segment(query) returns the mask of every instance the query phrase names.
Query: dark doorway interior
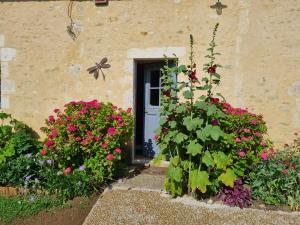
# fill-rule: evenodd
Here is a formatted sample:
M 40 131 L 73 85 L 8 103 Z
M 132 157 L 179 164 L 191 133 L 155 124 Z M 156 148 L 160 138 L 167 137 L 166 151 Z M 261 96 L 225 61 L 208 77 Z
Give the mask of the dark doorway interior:
M 135 102 L 135 151 L 135 155 L 139 155 L 141 156 L 143 152 L 144 126 L 144 97 L 145 99 L 144 90 L 144 67 L 145 63 L 141 62 L 136 62 L 136 73 Z

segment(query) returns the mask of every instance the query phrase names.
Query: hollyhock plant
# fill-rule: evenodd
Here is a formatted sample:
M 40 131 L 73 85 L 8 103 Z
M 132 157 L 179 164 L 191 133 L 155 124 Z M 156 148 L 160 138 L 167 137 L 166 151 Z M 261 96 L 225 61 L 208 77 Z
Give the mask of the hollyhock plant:
M 156 159 L 169 158 L 170 160 L 165 182 L 165 188 L 173 196 L 188 194 L 201 198 L 218 194 L 223 186 L 233 188 L 236 180 L 247 176 L 256 162 L 260 161 L 260 153 L 268 147 L 270 142 L 264 139 L 267 128 L 262 116 L 254 114 L 247 109 L 235 107 L 228 103 L 221 93 L 215 93 L 217 87 L 221 82 L 221 75 L 217 72 L 222 66 L 216 63 L 216 58 L 218 54 L 215 50 L 216 45 L 215 40 L 218 23 L 215 27 L 206 57 L 208 61 L 203 67 L 201 76 L 195 73 L 200 70 L 195 66 L 194 58 L 193 37 L 190 35 L 190 61 L 188 65 L 180 65 L 169 67 L 167 62 L 162 71 L 161 81 L 165 91 L 170 91 L 175 96 L 171 98 L 161 93 L 160 125 L 154 138 L 160 149 L 160 154 Z M 180 82 L 173 79 L 173 73 L 181 77 Z M 259 144 L 263 141 L 267 142 L 264 147 Z M 256 131 L 263 135 L 255 136 Z

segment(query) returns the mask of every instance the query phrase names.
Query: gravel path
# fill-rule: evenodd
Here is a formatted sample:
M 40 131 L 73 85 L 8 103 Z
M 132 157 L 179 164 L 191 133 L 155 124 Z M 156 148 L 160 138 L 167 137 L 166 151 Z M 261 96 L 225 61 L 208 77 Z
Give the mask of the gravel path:
M 111 189 L 107 189 L 99 199 L 86 219 L 84 225 L 195 225 L 274 225 L 300 225 L 300 212 L 292 212 L 272 211 L 253 209 L 241 209 L 234 207 L 230 207 L 223 205 L 200 202 L 188 197 L 184 197 L 173 199 L 162 191 L 163 187 L 164 176 L 160 174 L 142 173 L 135 177 L 125 180 L 114 185 Z
M 211 205 L 199 202 L 189 198 L 182 198 L 172 199 L 167 195 L 156 191 L 124 190 L 113 190 L 105 193 L 98 201 L 91 212 L 89 217 L 85 221 L 84 225 L 156 225 L 192 225 L 196 224 L 211 225 L 283 225 L 300 225 L 300 213 L 295 213 L 268 211 L 253 209 L 246 209 L 242 210 L 238 208 L 228 208 L 230 207 L 215 204 Z

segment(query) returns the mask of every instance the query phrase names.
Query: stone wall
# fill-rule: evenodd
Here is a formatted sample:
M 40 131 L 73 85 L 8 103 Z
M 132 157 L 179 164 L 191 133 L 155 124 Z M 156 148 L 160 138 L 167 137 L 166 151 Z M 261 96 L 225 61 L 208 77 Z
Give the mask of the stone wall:
M 90 1 L 73 1 L 73 16 L 79 36 L 76 41 L 72 40 L 65 30 L 69 22 L 67 11 L 69 1 L 0 1 L 1 89 L 2 108 L 37 129 L 42 126 L 45 118 L 52 113 L 53 108 L 61 107 L 70 100 L 93 99 L 112 102 L 122 107 L 133 106 L 133 59 L 146 56 L 149 58 L 162 57 L 164 53 L 170 54 L 173 50 L 178 52 L 181 63 L 187 62 L 189 34 L 193 34 L 196 41 L 195 49 L 198 65 L 205 63 L 204 55 L 215 23 L 220 22 L 220 28 L 217 37 L 218 49 L 222 54 L 217 61 L 225 67 L 220 72 L 223 76 L 221 90 L 229 101 L 235 106 L 246 107 L 258 114 L 263 114 L 268 124 L 270 136 L 278 143 L 291 142 L 293 133 L 300 130 L 300 6 L 298 0 L 235 0 L 223 1 L 228 6 L 219 17 L 214 10 L 209 7 L 215 1 L 185 0 L 126 0 L 122 1 L 112 1 L 106 7 L 97 7 Z M 100 77 L 97 81 L 85 70 L 106 55 L 112 67 L 105 71 L 106 77 L 105 81 Z

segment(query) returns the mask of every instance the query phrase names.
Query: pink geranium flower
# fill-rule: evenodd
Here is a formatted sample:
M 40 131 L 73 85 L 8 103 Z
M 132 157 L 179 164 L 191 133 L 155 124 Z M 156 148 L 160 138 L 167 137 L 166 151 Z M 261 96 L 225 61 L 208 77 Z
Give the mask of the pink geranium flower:
M 115 151 L 115 153 L 120 154 L 122 153 L 122 150 L 120 148 L 116 148 Z
M 66 119 L 67 121 L 71 121 L 71 117 L 69 116 L 67 116 Z
M 73 124 L 69 124 L 67 130 L 70 132 L 75 132 L 77 130 L 75 126 Z
M 66 167 L 68 168 L 65 168 L 63 172 L 65 173 L 63 174 L 68 174 L 72 172 L 72 168 L 70 167 Z
M 75 140 L 79 142 L 80 140 L 81 142 L 81 137 L 76 137 Z
M 106 158 L 108 161 L 112 161 L 114 158 L 113 154 L 108 154 L 106 157 Z
M 241 139 L 237 137 L 236 139 L 235 137 L 235 142 L 238 142 L 236 143 L 241 142 Z
M 245 134 L 246 133 L 250 133 L 252 131 L 249 129 L 244 129 Z
M 282 173 L 287 174 L 289 173 L 288 169 L 284 169 L 282 172 Z
M 53 147 L 55 144 L 55 142 L 51 140 L 48 140 L 44 145 L 48 147 L 49 148 Z
M 258 137 L 262 137 L 262 134 L 259 132 L 255 132 L 255 136 Z
M 241 158 L 245 157 L 246 153 L 244 151 L 240 151 L 238 154 Z
M 257 125 L 257 121 L 256 120 L 252 120 L 250 123 L 253 125 Z
M 101 139 L 101 137 L 95 137 L 96 142 L 97 141 L 100 141 Z
M 262 158 L 260 159 L 267 160 L 268 158 L 268 153 L 264 151 L 263 151 L 260 156 Z
M 128 108 L 127 111 L 127 113 L 131 113 L 132 109 L 133 108 Z
M 56 108 L 57 109 L 52 110 L 55 112 L 53 113 L 58 113 L 60 110 Z
M 55 121 L 55 120 L 54 116 L 50 115 L 52 116 L 49 116 L 48 120 L 50 123 L 54 123 Z
M 101 146 L 101 148 L 106 149 L 108 145 L 107 143 L 103 143 Z
M 116 129 L 113 127 L 109 127 L 107 132 L 108 132 L 109 135 L 115 135 L 116 133 Z

